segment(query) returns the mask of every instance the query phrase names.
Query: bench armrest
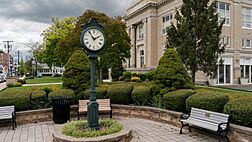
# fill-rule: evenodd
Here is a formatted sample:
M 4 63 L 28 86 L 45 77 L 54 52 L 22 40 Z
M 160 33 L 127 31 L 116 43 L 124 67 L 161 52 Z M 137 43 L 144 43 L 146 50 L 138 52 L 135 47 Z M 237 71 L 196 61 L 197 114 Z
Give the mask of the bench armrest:
M 218 131 L 227 131 L 229 127 L 229 123 L 222 123 L 218 124 Z
M 191 116 L 188 114 L 181 114 L 180 117 L 180 119 L 187 119 Z

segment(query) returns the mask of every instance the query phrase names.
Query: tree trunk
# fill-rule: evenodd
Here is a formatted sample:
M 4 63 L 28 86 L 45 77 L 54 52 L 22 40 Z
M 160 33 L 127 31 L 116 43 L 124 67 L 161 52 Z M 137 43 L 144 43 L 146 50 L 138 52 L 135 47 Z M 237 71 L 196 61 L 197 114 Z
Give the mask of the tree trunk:
M 195 81 L 196 71 L 194 69 L 192 72 L 192 81 L 194 87 L 195 85 Z

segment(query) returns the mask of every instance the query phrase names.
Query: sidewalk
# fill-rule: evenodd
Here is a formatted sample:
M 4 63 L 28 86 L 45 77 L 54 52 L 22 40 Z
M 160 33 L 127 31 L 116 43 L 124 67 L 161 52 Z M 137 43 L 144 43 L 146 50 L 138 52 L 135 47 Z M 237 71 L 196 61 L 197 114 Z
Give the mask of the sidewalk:
M 24 84 L 21 86 L 42 86 L 49 85 L 62 84 L 62 82 L 58 83 L 48 83 L 34 84 Z
M 144 119 L 131 118 L 125 117 L 115 117 L 118 121 L 126 125 L 133 130 L 133 138 L 130 142 L 218 142 L 218 139 L 212 137 L 204 134 L 193 130 L 193 131 L 189 133 L 188 130 L 184 129 L 183 134 L 179 134 L 179 128 L 166 124 L 148 120 Z M 51 121 L 50 122 L 34 123 L 36 124 L 18 125 L 16 129 L 13 131 L 11 126 L 5 127 L 0 127 L 0 142 L 52 142 L 52 132 L 54 128 L 58 126 Z

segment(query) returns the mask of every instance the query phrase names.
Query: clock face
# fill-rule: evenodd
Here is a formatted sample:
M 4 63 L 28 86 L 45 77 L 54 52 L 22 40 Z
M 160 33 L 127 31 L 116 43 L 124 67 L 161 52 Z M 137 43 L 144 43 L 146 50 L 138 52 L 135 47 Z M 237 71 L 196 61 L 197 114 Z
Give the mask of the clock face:
M 103 32 L 98 29 L 94 28 L 90 28 L 88 29 L 87 29 L 83 35 L 83 40 L 84 44 L 89 50 L 93 51 L 97 51 L 101 49 L 104 45 L 105 41 L 105 38 Z

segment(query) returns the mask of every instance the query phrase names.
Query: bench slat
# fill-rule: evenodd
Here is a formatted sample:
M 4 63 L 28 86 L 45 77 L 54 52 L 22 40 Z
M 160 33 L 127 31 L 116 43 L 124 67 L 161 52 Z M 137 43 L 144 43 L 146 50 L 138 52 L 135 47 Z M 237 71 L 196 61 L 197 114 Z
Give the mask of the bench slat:
M 111 110 L 110 103 L 110 99 L 97 99 L 97 101 L 99 105 L 99 111 L 103 111 L 110 112 Z M 87 109 L 89 100 L 79 100 L 79 112 L 87 112 Z

